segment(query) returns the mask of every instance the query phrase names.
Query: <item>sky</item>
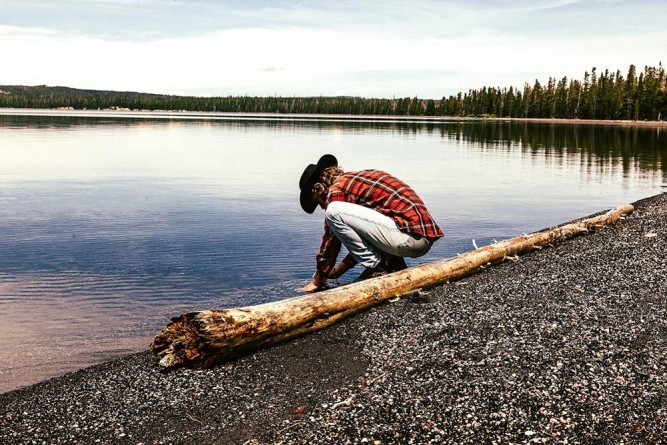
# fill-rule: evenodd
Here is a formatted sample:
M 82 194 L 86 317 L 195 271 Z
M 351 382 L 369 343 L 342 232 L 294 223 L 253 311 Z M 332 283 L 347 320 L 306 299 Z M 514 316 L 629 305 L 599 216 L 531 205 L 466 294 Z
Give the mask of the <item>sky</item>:
M 667 62 L 667 0 L 382 0 L 378 1 L 318 0 L 288 1 L 236 0 L 0 0 L 0 85 L 44 85 L 94 89 L 206 96 L 240 95 L 402 97 L 439 98 L 485 86 L 522 87 L 525 82 L 546 82 L 550 76 L 582 79 L 584 72 L 594 67 L 627 73 L 630 63 L 641 68 Z

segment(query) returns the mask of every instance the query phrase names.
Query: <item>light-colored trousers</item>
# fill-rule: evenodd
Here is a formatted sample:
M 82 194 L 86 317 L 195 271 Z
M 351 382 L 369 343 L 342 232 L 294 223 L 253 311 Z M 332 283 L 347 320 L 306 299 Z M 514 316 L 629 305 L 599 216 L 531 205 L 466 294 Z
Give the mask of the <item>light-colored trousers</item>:
M 342 201 L 335 201 L 328 204 L 325 213 L 325 219 L 328 226 L 359 264 L 373 269 L 380 263 L 380 252 L 402 257 L 419 257 L 427 253 L 432 245 L 432 241 L 424 237 L 413 235 L 400 231 L 394 220 L 370 208 Z

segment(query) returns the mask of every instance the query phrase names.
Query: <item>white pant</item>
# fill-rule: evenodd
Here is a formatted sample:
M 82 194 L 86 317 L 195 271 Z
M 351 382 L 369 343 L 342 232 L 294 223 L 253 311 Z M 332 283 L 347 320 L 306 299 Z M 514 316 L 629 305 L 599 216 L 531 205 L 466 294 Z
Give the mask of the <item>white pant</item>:
M 424 255 L 430 250 L 432 243 L 429 239 L 400 231 L 394 220 L 372 209 L 355 204 L 339 201 L 335 201 L 328 204 L 325 214 L 326 223 L 336 236 L 358 262 L 365 267 L 374 268 L 380 263 L 380 252 L 402 257 L 418 257 Z

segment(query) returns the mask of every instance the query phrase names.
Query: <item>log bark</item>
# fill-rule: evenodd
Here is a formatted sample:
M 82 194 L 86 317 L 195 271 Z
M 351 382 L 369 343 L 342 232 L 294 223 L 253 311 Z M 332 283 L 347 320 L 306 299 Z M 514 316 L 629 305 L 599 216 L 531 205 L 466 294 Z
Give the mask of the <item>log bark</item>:
M 160 366 L 165 369 L 181 366 L 208 367 L 246 353 L 327 327 L 353 314 L 363 311 L 388 299 L 422 289 L 447 283 L 475 272 L 482 266 L 511 257 L 615 223 L 624 215 L 630 213 L 635 209 L 630 205 L 623 205 L 604 214 L 533 234 L 520 236 L 470 251 L 454 258 L 412 267 L 402 271 L 317 293 L 254 306 L 187 313 L 175 318 L 156 336 L 151 344 L 153 351 L 160 359 Z

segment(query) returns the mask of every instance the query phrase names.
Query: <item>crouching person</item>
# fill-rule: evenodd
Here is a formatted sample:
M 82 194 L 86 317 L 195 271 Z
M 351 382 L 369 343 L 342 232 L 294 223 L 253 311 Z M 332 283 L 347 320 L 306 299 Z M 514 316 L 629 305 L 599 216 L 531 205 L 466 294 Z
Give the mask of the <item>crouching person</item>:
M 313 213 L 318 205 L 325 210 L 324 233 L 319 251 L 316 257 L 316 271 L 311 282 L 302 289 L 306 292 L 318 291 L 328 279 L 337 279 L 358 263 L 365 267 L 358 279 L 363 279 L 401 270 L 407 268 L 403 257 L 419 257 L 426 254 L 436 240 L 444 236 L 442 231 L 430 215 L 421 199 L 407 184 L 385 172 L 377 170 L 366 170 L 354 172 L 343 172 L 334 156 L 329 154 L 321 157 L 317 164 L 311 164 L 306 167 L 299 181 L 301 206 L 306 213 Z M 350 252 L 337 266 L 336 261 L 342 245 Z

